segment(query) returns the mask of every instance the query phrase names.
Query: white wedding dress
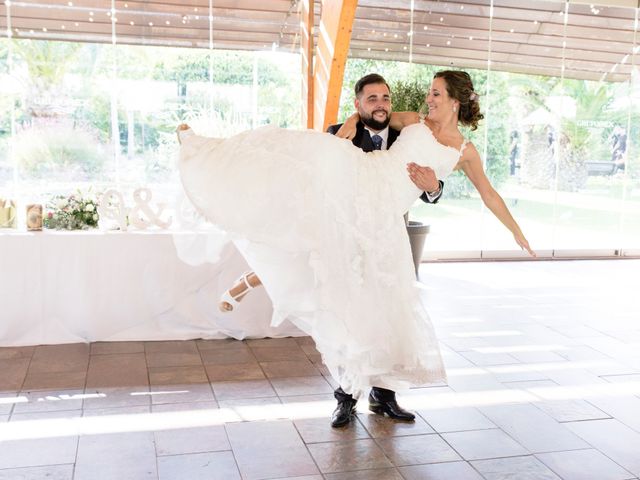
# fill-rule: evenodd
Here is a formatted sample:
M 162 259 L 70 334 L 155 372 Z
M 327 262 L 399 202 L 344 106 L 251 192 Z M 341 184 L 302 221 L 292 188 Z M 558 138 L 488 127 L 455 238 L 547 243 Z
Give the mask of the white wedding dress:
M 439 144 L 428 127 L 420 123 L 406 127 L 389 150 L 365 153 L 347 140 L 312 130 L 299 131 L 265 127 L 224 139 L 199 137 L 190 130 L 181 132 L 182 144 L 180 163 L 181 178 L 186 194 L 199 212 L 221 229 L 240 240 L 243 255 L 261 279 L 274 305 L 273 326 L 287 318 L 313 338 L 325 364 L 345 391 L 358 394 L 373 386 L 394 389 L 443 381 L 445 374 L 434 330 L 419 297 L 408 238 L 403 216 L 421 193 L 408 177 L 405 164 L 412 162 L 432 167 L 439 179 L 445 178 L 454 168 L 460 156 L 459 150 Z

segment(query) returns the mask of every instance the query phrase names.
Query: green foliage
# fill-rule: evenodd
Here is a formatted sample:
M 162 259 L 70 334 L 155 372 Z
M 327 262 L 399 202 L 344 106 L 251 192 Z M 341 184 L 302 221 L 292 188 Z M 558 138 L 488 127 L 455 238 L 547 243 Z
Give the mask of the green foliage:
M 108 157 L 108 153 L 103 150 L 95 137 L 88 131 L 80 129 L 75 129 L 68 125 L 60 124 L 37 126 L 17 134 L 14 139 L 14 154 L 21 173 L 31 179 L 62 180 L 93 180 L 97 179 L 103 168 Z
M 28 79 L 41 90 L 51 89 L 51 87 L 60 85 L 71 64 L 73 64 L 79 52 L 82 48 L 83 44 L 79 43 L 67 42 L 41 41 L 36 40 L 20 39 L 14 41 L 13 48 L 17 62 L 22 63 L 27 67 L 29 76 Z
M 425 93 L 425 87 L 416 81 L 409 82 L 397 81 L 391 86 L 392 96 L 392 106 L 395 111 L 419 111 L 424 107 Z
M 257 83 L 262 86 L 271 84 L 284 85 L 289 83 L 285 75 L 276 65 L 266 59 L 258 58 L 252 52 L 218 51 L 210 52 L 201 50 L 175 51 L 165 52 L 153 67 L 152 79 L 157 80 L 172 81 L 182 84 L 195 81 L 209 81 L 211 77 L 210 72 L 210 64 L 212 62 L 213 84 L 223 84 L 252 85 L 254 80 L 254 62 L 258 72 Z

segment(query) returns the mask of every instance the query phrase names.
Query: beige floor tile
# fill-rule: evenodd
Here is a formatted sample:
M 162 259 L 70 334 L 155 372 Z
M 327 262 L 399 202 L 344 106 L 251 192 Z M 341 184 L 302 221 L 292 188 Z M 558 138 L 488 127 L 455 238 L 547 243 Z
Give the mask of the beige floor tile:
M 437 434 L 432 434 L 428 435 L 415 435 L 409 436 L 378 439 L 377 443 L 395 466 L 401 466 L 434 463 L 447 462 L 462 460 L 460 456 Z
M 440 463 L 434 464 L 399 467 L 398 469 L 405 480 L 484 480 L 483 477 L 466 462 L 449 462 L 447 463 Z
M 144 354 L 140 353 L 134 353 L 130 354 L 124 354 L 94 355 L 90 357 L 89 367 L 87 377 L 87 389 L 115 388 L 132 387 L 143 387 L 149 385 L 146 362 Z
M 449 432 L 486 429 L 497 427 L 492 422 L 477 409 L 470 407 L 457 407 L 455 408 L 429 409 L 425 410 L 418 410 L 418 414 L 436 431 L 440 433 Z
M 97 408 L 83 410 L 82 416 L 85 417 L 116 416 L 121 417 L 131 415 L 143 415 L 151 413 L 151 406 L 147 405 L 145 406 L 127 406 L 119 407 Z
M 219 401 L 245 398 L 250 398 L 271 397 L 276 395 L 276 394 L 271 385 L 267 380 L 248 380 L 250 381 L 228 382 L 215 382 L 211 384 L 213 388 L 216 399 L 221 400 Z
M 231 449 L 224 426 L 210 426 L 205 427 L 177 429 L 158 431 L 154 432 L 155 439 L 156 451 L 158 456 L 187 454 L 220 451 Z
M 66 465 L 51 465 L 39 467 L 28 467 L 24 468 L 0 470 L 0 480 L 40 480 L 44 479 L 49 480 L 72 480 L 73 476 L 74 464 L 68 464 Z
M 139 353 L 144 353 L 144 343 L 132 341 L 133 342 L 100 342 L 92 343 L 90 353 L 91 355 L 112 354 Z
M 246 344 L 252 348 L 255 347 L 295 347 L 299 345 L 295 337 L 286 337 L 284 338 L 275 338 L 253 339 L 246 340 Z
M 397 421 L 385 415 L 379 415 L 368 411 L 368 402 L 365 400 L 358 402 L 359 419 L 373 438 L 380 438 L 393 437 L 407 435 L 415 435 L 436 433 L 421 417 L 417 416 L 414 422 Z
M 154 352 L 148 352 L 146 355 L 147 366 L 152 367 L 188 366 L 199 365 L 203 364 L 199 352 L 193 353 Z
M 144 348 L 146 353 L 198 353 L 198 349 L 195 341 L 149 341 L 144 343 Z
M 90 348 L 88 344 L 66 344 L 62 345 L 45 345 L 36 347 L 29 366 L 29 373 L 56 373 L 69 372 L 86 371 L 89 360 L 89 350 Z
M 87 373 L 85 370 L 76 372 L 52 372 L 32 373 L 29 371 L 21 388 L 25 391 L 52 390 L 75 389 L 84 389 Z
M 243 344 L 241 348 L 232 348 L 213 349 L 201 351 L 202 362 L 206 365 L 224 365 L 246 363 L 255 363 L 256 359 L 251 350 Z
M 243 479 L 252 480 L 309 475 L 315 475 L 320 473 L 292 423 L 288 421 L 274 421 L 272 422 L 245 422 L 226 425 L 227 434 Z
M 294 396 L 320 394 L 330 394 L 334 391 L 330 384 L 321 376 L 313 376 L 311 377 L 275 378 L 271 379 L 271 383 L 276 392 L 280 396 Z
M 34 421 L 60 419 L 65 420 L 71 419 L 71 421 L 82 416 L 82 410 L 79 409 L 75 410 L 53 411 L 46 411 L 26 413 L 13 413 L 10 418 L 10 422 Z M 46 426 L 47 422 L 44 422 L 43 426 Z
M 168 385 L 152 385 L 150 394 L 151 400 L 153 405 L 177 403 L 208 402 L 215 400 L 212 389 L 210 384 L 188 384 Z
M 252 363 L 226 364 L 220 365 L 205 365 L 205 369 L 210 382 L 230 381 L 253 380 L 260 380 L 266 378 L 262 369 L 256 361 Z
M 4 469 L 62 464 L 71 464 L 75 463 L 78 437 L 61 437 L 59 438 L 39 438 L 24 440 L 15 440 L 3 441 L 0 450 L 0 469 Z
M 190 383 L 193 384 L 207 384 L 208 380 L 204 366 L 200 365 L 195 366 L 161 367 L 149 367 L 149 377 L 151 385 L 178 385 Z
M 324 480 L 322 476 L 320 475 L 305 475 L 306 476 L 285 477 L 287 478 L 283 477 L 276 479 L 272 479 L 275 480 Z
M 198 350 L 202 352 L 204 351 L 216 349 L 225 349 L 246 348 L 247 346 L 245 342 L 237 340 L 230 338 L 226 338 L 222 339 L 202 340 L 197 340 L 196 343 Z
M 307 360 L 307 355 L 300 346 L 297 345 L 293 347 L 259 347 L 257 346 L 251 347 L 251 350 L 258 361 L 262 362 L 281 361 L 286 361 Z
M 610 420 L 595 420 L 579 422 L 573 422 L 565 424 L 574 432 L 595 448 L 622 467 L 637 477 L 640 477 L 640 455 L 638 455 L 638 445 L 640 445 L 640 433 L 631 429 L 617 420 L 612 419 Z
M 83 404 L 83 409 L 128 407 L 139 406 L 150 406 L 151 400 L 149 393 L 149 386 L 134 387 L 98 388 L 85 388 L 86 397 Z
M 308 357 L 320 355 L 320 353 L 317 349 L 314 343 L 310 344 L 299 344 L 301 348 L 305 353 Z
M 605 412 L 604 416 L 609 415 L 614 417 L 619 421 L 627 426 L 640 433 L 640 397 L 629 395 L 620 396 L 590 397 L 588 399 L 589 404 L 592 404 L 601 411 Z
M 483 407 L 479 410 L 512 438 L 532 453 L 536 453 L 587 448 L 588 444 L 563 424 L 559 423 L 548 415 L 532 405 L 523 404 L 519 405 L 506 405 Z
M 264 362 L 259 362 L 268 379 L 269 378 L 277 378 L 321 375 L 320 371 L 307 359 L 303 359 L 295 361 L 286 361 Z
M 62 390 L 27 392 L 23 392 L 19 395 L 28 401 L 24 402 L 16 403 L 12 413 L 25 413 L 46 411 L 67 410 L 75 410 L 82 409 L 83 403 L 84 389 L 78 389 L 76 390 Z
M 308 448 L 322 473 L 327 473 L 346 472 L 358 470 L 389 468 L 393 466 L 380 447 L 372 439 L 360 439 L 350 441 L 308 444 Z
M 539 480 L 563 480 L 533 456 L 524 456 L 522 457 L 517 457 L 472 461 L 472 466 L 479 471 L 486 480 L 511 480 L 515 478 L 529 478 Z
M 463 352 L 459 354 L 477 366 L 489 366 L 511 364 L 518 363 L 518 360 L 512 355 L 505 353 L 485 353 L 470 351 Z
M 249 398 L 239 399 L 219 400 L 219 408 L 227 408 L 238 412 L 242 417 L 246 417 L 246 407 L 249 407 L 253 411 L 261 413 L 260 407 L 271 407 L 281 405 L 282 403 L 280 398 L 275 396 L 270 397 Z
M 449 433 L 445 433 L 441 435 L 448 444 L 452 446 L 454 450 L 466 460 L 472 460 L 525 455 L 529 453 L 525 448 L 499 429 L 491 429 L 487 430 L 481 430 Z
M 30 360 L 30 358 L 9 358 L 7 359 L 0 359 L 0 393 L 5 392 L 20 391 L 23 385 L 27 372 Z
M 294 424 L 300 435 L 305 443 L 336 442 L 366 438 L 370 438 L 369 434 L 360 422 L 356 419 L 351 422 L 346 426 L 341 428 L 333 428 L 331 425 L 330 416 L 318 418 L 307 418 L 294 420 Z
M 34 346 L 29 346 L 25 347 L 4 347 L 0 348 L 0 366 L 3 360 L 31 358 L 32 357 L 36 347 Z
M 612 418 L 608 414 L 597 408 L 591 403 L 585 400 L 560 400 L 556 401 L 545 401 L 537 403 L 534 405 L 559 422 L 566 422 L 590 420 Z
M 164 412 L 187 412 L 201 410 L 216 410 L 220 407 L 216 401 L 208 401 L 206 402 L 177 403 L 158 404 L 154 405 L 153 404 L 151 408 L 153 413 Z
M 27 401 L 27 397 L 24 395 L 20 395 L 14 392 L 0 392 L 0 415 L 6 415 L 10 414 L 16 404 Z
M 634 478 L 634 475 L 624 469 L 598 451 L 593 449 L 580 450 L 537 454 L 536 457 L 564 480 L 590 480 L 594 479 L 603 480 L 626 480 Z
M 232 452 L 215 452 L 213 453 L 203 453 L 158 457 L 158 476 L 159 480 L 175 480 L 179 479 L 200 480 L 241 480 Z
M 382 468 L 384 469 L 369 470 L 353 471 L 342 473 L 325 474 L 325 480 L 403 480 L 403 478 L 395 468 Z
M 89 435 L 81 437 L 79 443 L 74 480 L 110 480 L 124 478 L 141 480 L 158 478 L 153 433 L 119 433 L 118 434 L 96 435 Z
M 315 342 L 311 336 L 302 336 L 298 337 L 294 337 L 295 341 L 300 345 L 310 345 L 315 346 Z

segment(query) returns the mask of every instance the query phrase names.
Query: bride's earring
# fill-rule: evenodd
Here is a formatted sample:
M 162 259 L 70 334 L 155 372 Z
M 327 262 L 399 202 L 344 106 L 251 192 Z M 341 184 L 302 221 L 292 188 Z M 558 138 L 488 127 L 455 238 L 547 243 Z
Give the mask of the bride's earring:
M 457 108 L 454 104 L 453 108 L 453 112 L 456 113 L 457 112 Z

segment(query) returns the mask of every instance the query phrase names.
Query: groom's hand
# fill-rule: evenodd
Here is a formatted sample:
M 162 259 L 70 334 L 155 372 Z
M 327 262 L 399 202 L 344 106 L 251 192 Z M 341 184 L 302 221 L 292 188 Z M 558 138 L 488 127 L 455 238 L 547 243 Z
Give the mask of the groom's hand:
M 441 187 L 433 169 L 429 167 L 424 167 L 414 163 L 409 163 L 407 166 L 407 170 L 410 178 L 417 187 L 419 189 L 425 192 L 432 193 L 437 192 Z

